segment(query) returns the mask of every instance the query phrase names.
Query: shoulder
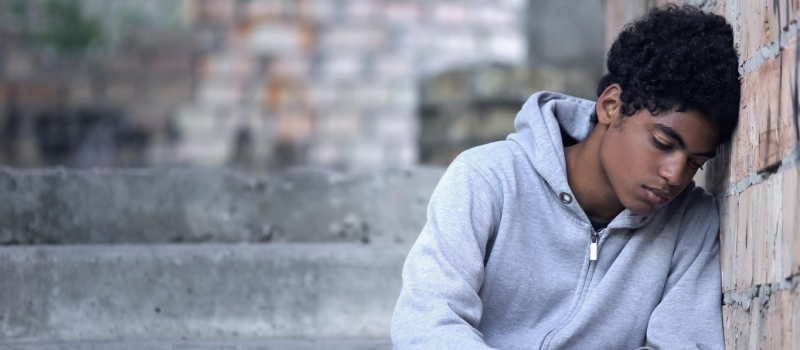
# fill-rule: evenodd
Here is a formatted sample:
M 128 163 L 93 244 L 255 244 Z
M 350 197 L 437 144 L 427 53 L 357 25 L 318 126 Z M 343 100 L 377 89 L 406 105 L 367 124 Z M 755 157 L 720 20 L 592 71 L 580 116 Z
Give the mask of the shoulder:
M 719 218 L 719 212 L 717 202 L 713 195 L 701 187 L 693 186 L 693 188 L 687 192 L 684 201 L 685 208 L 684 213 L 684 219 L 713 219 L 712 221 L 718 222 Z
M 458 161 L 467 163 L 478 172 L 479 172 L 490 182 L 494 184 L 501 193 L 503 189 L 515 184 L 518 176 L 525 173 L 533 170 L 523 149 L 516 142 L 505 140 L 479 146 L 466 150 L 459 155 L 454 162 Z
M 694 242 L 691 244 L 703 244 L 700 242 L 713 242 L 717 237 L 719 233 L 720 221 L 719 211 L 717 201 L 713 195 L 700 187 L 694 187 L 685 194 L 682 205 L 683 209 L 682 211 L 679 235 L 679 241 L 688 242 Z

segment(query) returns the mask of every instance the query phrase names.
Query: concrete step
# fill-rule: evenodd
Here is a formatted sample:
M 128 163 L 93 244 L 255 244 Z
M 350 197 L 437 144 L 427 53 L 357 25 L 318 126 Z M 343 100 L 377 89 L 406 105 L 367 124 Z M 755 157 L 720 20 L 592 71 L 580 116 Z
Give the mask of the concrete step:
M 62 169 L 37 169 L 23 170 L 0 167 L 0 244 L 88 244 L 213 242 L 224 243 L 247 242 L 338 242 L 413 243 L 425 223 L 427 203 L 445 169 L 440 167 L 418 167 L 411 169 L 392 169 L 350 176 L 327 172 L 307 170 L 276 173 L 260 178 L 252 178 L 231 170 L 200 168 L 72 170 Z
M 152 339 L 203 339 L 225 341 L 233 339 L 292 338 L 388 338 L 392 312 L 401 287 L 401 269 L 411 245 L 339 243 L 254 244 L 209 244 L 0 246 L 0 341 L 34 341 L 44 342 L 117 340 L 140 341 Z
M 252 340 L 206 341 L 121 341 L 69 342 L 52 343 L 40 342 L 22 342 L 0 343 L 0 350 L 392 350 L 391 339 L 375 338 L 355 338 L 353 339 L 274 339 Z

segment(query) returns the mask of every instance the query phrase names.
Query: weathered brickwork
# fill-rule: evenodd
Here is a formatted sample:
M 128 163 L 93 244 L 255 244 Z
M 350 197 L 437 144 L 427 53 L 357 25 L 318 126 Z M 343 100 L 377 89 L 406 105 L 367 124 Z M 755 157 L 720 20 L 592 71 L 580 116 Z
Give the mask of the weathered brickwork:
M 707 189 L 717 196 L 720 212 L 720 239 L 723 304 L 723 320 L 726 349 L 800 349 L 800 170 L 800 123 L 800 91 L 798 81 L 800 62 L 799 26 L 797 22 L 800 0 L 732 0 L 688 1 L 707 11 L 723 15 L 734 26 L 735 44 L 739 54 L 741 87 L 740 121 L 731 141 L 719 146 L 717 157 L 708 163 L 702 181 Z M 609 0 L 607 10 L 607 37 L 612 39 L 637 7 L 642 15 L 649 7 L 658 5 L 656 1 L 642 1 L 643 7 L 626 0 Z

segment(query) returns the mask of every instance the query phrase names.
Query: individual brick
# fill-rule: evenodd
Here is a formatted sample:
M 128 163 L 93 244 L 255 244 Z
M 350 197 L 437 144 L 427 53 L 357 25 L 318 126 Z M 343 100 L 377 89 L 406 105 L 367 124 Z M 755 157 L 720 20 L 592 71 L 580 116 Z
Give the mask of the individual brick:
M 778 57 L 766 61 L 742 80 L 741 105 L 739 124 L 734 134 L 732 142 L 732 156 L 733 182 L 737 183 L 754 172 L 760 172 L 777 167 L 797 141 L 797 126 L 794 121 L 794 116 L 800 111 L 796 111 L 798 98 L 796 67 L 798 63 L 796 53 L 799 48 L 796 36 L 789 39 L 789 46 L 783 49 Z
M 787 30 L 790 24 L 797 22 L 798 13 L 798 9 L 800 9 L 800 0 L 785 0 L 783 1 L 777 1 L 779 8 L 780 16 L 780 20 L 782 25 L 781 30 Z
M 734 308 L 727 304 L 723 304 L 722 308 L 723 326 L 725 349 L 733 349 L 733 345 L 734 333 L 732 311 Z
M 798 169 L 794 168 L 784 170 L 783 175 L 783 182 L 781 190 L 782 194 L 782 225 L 783 253 L 782 266 L 784 279 L 790 276 L 794 273 L 798 273 L 798 258 L 800 249 L 798 239 L 798 217 L 800 217 L 800 196 L 798 192 Z
M 432 20 L 437 23 L 444 24 L 466 24 L 470 18 L 467 6 L 463 3 L 448 1 L 449 2 L 444 2 L 433 5 Z
M 795 293 L 790 290 L 781 290 L 778 294 L 778 298 L 781 306 L 780 307 L 782 312 L 781 317 L 782 340 L 780 349 L 792 349 L 792 346 L 794 338 L 793 319 L 795 298 L 796 299 Z
M 727 207 L 725 211 L 725 230 L 723 233 L 725 236 L 725 242 L 726 246 L 725 251 L 729 253 L 725 257 L 727 261 L 725 265 L 727 266 L 726 274 L 723 280 L 725 291 L 736 289 L 736 276 L 738 273 L 738 259 L 736 253 L 737 244 L 738 216 L 738 207 L 739 205 L 737 196 L 726 197 Z
M 764 207 L 765 211 L 761 220 L 765 220 L 763 230 L 768 238 L 769 246 L 768 254 L 770 271 L 769 269 L 767 283 L 779 283 L 784 280 L 783 263 L 783 247 L 782 226 L 783 222 L 781 217 L 783 201 L 782 196 L 783 174 L 778 173 L 771 176 L 768 180 L 762 184 L 766 186 Z
M 792 343 L 795 345 L 789 349 L 796 349 L 800 348 L 800 300 L 797 299 L 800 298 L 800 292 L 799 294 L 795 288 L 792 291 L 793 300 L 793 304 L 789 316 L 791 317 L 792 325 Z
M 769 274 L 770 268 L 770 262 L 769 255 L 770 245 L 769 238 L 766 234 L 765 227 L 766 221 L 766 187 L 763 182 L 752 186 L 747 189 L 752 191 L 751 204 L 753 209 L 748 213 L 739 213 L 748 217 L 750 222 L 748 226 L 750 247 L 747 248 L 752 257 L 752 285 L 763 285 L 771 279 Z M 745 284 L 742 289 L 750 288 L 750 285 Z
M 764 319 L 762 315 L 762 306 L 759 301 L 756 299 L 750 303 L 750 309 L 747 318 L 746 328 L 748 333 L 746 347 L 741 347 L 741 349 L 762 349 L 763 339 L 762 332 L 764 325 Z M 737 349 L 740 347 L 736 347 L 733 349 Z
M 313 119 L 309 114 L 298 111 L 296 112 L 280 113 L 277 117 L 277 134 L 279 140 L 290 143 L 307 141 L 311 138 L 313 130 L 315 129 L 315 123 Z
M 739 44 L 740 52 L 740 64 L 751 58 L 757 50 L 777 39 L 779 34 L 781 25 L 779 8 L 781 0 L 740 0 L 740 21 L 741 25 L 740 30 Z
M 386 20 L 390 23 L 399 23 L 408 24 L 413 23 L 419 20 L 420 12 L 419 4 L 415 2 L 397 1 L 391 1 L 386 4 L 384 8 L 384 15 Z
M 753 194 L 753 188 L 752 186 L 739 194 L 739 204 L 738 223 L 736 239 L 736 249 L 735 253 L 737 257 L 736 290 L 744 290 L 750 288 L 753 283 L 753 249 L 750 247 L 753 245 L 752 226 Z

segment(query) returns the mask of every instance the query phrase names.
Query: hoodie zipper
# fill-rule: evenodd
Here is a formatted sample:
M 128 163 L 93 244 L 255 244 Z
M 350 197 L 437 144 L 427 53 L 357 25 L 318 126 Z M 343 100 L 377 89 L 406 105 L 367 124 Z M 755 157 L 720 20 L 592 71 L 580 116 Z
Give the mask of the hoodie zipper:
M 598 245 L 599 240 L 600 236 L 605 229 L 601 229 L 599 230 L 593 230 L 591 237 L 590 244 L 590 261 L 596 261 L 599 252 Z
M 580 291 L 575 304 L 574 307 L 569 310 L 566 317 L 553 329 L 546 334 L 540 345 L 539 350 L 549 348 L 551 342 L 557 332 L 570 323 L 574 315 L 582 306 L 585 296 L 584 294 L 588 293 L 588 287 L 591 283 L 599 251 L 599 246 L 598 246 L 600 238 L 606 229 L 594 230 L 592 227 L 590 238 L 590 257 L 587 272 L 582 285 L 578 286 Z

